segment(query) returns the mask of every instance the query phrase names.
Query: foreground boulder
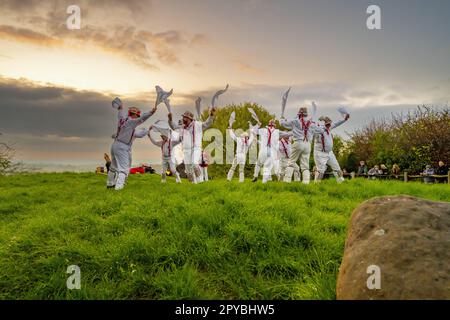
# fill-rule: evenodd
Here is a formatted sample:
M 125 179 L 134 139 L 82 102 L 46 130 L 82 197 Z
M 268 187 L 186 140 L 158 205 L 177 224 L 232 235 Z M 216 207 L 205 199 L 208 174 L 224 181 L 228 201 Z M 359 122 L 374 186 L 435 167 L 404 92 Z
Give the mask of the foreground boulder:
M 450 299 L 450 203 L 436 202 L 421 199 L 409 196 L 393 196 L 376 198 L 366 201 L 354 210 L 351 218 L 346 241 L 343 260 L 340 268 L 336 291 L 337 299 Z

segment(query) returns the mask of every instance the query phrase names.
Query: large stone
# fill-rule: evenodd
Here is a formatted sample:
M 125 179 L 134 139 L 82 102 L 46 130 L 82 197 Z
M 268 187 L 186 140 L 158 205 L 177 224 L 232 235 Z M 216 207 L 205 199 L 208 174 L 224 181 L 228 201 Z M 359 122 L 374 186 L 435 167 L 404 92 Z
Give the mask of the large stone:
M 340 268 L 336 291 L 338 299 L 450 299 L 450 203 L 429 201 L 409 196 L 393 196 L 376 198 L 366 201 L 355 209 L 352 215 L 347 236 L 343 260 Z M 372 281 L 378 272 L 369 266 L 378 266 L 381 275 L 380 289 L 376 289 L 376 282 Z

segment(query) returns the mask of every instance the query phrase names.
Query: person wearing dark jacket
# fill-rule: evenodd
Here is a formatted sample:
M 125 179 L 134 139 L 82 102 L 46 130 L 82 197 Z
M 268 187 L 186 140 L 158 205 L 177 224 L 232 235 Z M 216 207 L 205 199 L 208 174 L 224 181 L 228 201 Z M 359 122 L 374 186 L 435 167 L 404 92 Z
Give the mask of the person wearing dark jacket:
M 449 170 L 448 166 L 445 165 L 443 161 L 439 161 L 438 166 L 435 171 L 435 173 L 436 175 L 447 176 L 449 171 Z M 436 178 L 436 179 L 439 183 L 443 183 L 446 182 L 447 178 Z
M 443 161 L 439 161 L 438 166 L 435 171 L 436 175 L 447 175 L 449 170 L 449 168 L 445 165 Z
M 365 161 L 360 161 L 360 164 L 358 168 L 357 173 L 359 175 L 367 175 L 368 169 L 367 164 L 366 166 Z

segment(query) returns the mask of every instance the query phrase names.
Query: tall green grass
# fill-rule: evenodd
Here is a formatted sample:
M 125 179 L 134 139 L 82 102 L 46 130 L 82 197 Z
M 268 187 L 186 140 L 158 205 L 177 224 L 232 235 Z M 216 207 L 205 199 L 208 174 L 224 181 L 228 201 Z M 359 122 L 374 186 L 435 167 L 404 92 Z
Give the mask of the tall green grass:
M 347 182 L 339 186 L 331 180 L 318 185 L 286 184 L 275 182 L 264 185 L 247 181 L 243 184 L 218 180 L 195 186 L 184 182 L 177 186 L 172 179 L 162 186 L 157 175 L 131 176 L 125 190 L 118 192 L 105 189 L 105 177 L 88 174 L 37 174 L 0 177 L 0 299 L 334 299 L 336 278 L 343 253 L 347 224 L 352 211 L 361 202 L 375 196 L 405 194 L 436 200 L 446 201 L 450 199 L 449 185 L 426 185 L 415 183 L 357 180 Z M 66 285 L 68 265 L 78 265 L 81 269 L 81 290 L 67 290 Z

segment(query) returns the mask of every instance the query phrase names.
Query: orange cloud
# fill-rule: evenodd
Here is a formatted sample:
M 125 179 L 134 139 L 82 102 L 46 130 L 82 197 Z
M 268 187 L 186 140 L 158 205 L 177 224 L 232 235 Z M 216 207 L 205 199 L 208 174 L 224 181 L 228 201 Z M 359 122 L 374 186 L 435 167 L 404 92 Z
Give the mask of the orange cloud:
M 236 69 L 242 72 L 249 73 L 255 75 L 262 75 L 264 72 L 264 70 L 256 67 L 254 67 L 247 63 L 240 61 L 235 60 L 234 63 Z
M 17 28 L 12 26 L 4 25 L 0 25 L 0 37 L 6 39 L 21 42 L 25 42 L 43 46 L 49 46 L 62 45 L 62 40 L 48 36 L 42 33 L 37 32 L 30 29 L 21 28 Z

